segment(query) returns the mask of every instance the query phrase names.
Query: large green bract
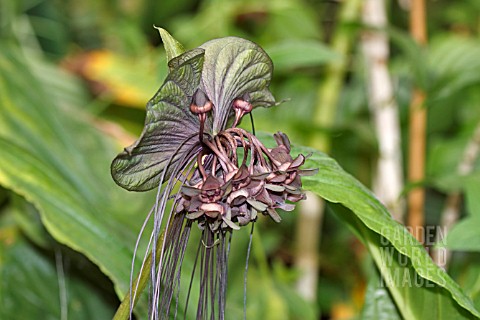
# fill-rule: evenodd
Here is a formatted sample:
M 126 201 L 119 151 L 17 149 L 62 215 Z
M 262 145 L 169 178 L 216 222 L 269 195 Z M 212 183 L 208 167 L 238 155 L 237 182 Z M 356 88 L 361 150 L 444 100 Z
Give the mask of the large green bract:
M 158 186 L 163 168 L 169 167 L 166 177 L 170 175 L 172 167 L 182 154 L 192 149 L 199 140 L 195 139 L 199 124 L 198 118 L 188 111 L 190 99 L 199 83 L 203 62 L 204 50 L 198 49 L 186 53 L 170 61 L 170 65 L 174 66 L 161 88 L 147 104 L 147 114 L 144 128 L 140 138 L 123 152 L 116 157 L 111 166 L 112 175 L 117 184 L 129 190 L 142 191 L 151 189 Z
M 261 48 L 250 41 L 234 37 L 228 37 L 210 41 L 195 49 L 185 52 L 169 61 L 170 72 L 165 81 L 153 98 L 147 103 L 147 114 L 144 129 L 139 140 L 116 157 L 111 166 L 112 176 L 119 185 L 126 189 L 136 191 L 145 191 L 157 187 L 163 178 L 168 179 L 180 161 L 187 162 L 195 156 L 199 142 L 198 136 L 199 120 L 189 109 L 192 96 L 198 88 L 205 92 L 214 105 L 213 113 L 206 121 L 205 132 L 214 135 L 225 128 L 233 113 L 231 106 L 234 99 L 248 93 L 253 107 L 274 105 L 274 98 L 268 90 L 273 68 L 271 60 Z

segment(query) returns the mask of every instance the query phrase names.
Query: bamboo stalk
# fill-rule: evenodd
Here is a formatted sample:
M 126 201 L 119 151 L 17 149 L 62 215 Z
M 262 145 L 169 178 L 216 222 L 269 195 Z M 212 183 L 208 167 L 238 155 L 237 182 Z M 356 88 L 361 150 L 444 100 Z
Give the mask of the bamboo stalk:
M 348 28 L 348 24 L 358 20 L 362 1 L 358 0 L 342 1 L 340 12 L 339 23 L 333 36 L 331 47 L 344 58 L 332 63 L 327 67 L 325 80 L 320 84 L 317 94 L 317 105 L 314 115 L 313 124 L 327 131 L 334 125 L 338 101 L 348 63 L 348 57 L 353 41 L 352 31 Z M 310 200 L 299 205 L 300 207 L 295 240 L 296 247 L 294 261 L 296 267 L 301 275 L 297 281 L 297 292 L 309 301 L 315 301 L 317 289 L 319 264 L 318 249 L 321 237 L 321 226 L 323 218 L 324 201 L 312 194 L 308 194 Z M 324 152 L 330 152 L 330 138 L 327 132 L 319 131 L 311 137 L 311 145 Z
M 400 141 L 401 137 L 397 105 L 393 93 L 393 87 L 388 68 L 389 50 L 387 36 L 383 30 L 387 27 L 387 18 L 385 10 L 385 0 L 365 0 L 362 15 L 364 24 L 369 28 L 362 33 L 362 47 L 366 68 L 368 88 L 368 100 L 373 117 L 375 130 L 378 143 L 378 157 L 373 186 L 374 192 L 385 205 L 394 218 L 399 222 L 403 222 L 404 204 L 400 197 L 403 187 L 403 179 L 402 158 Z
M 348 24 L 356 22 L 359 16 L 362 0 L 350 0 L 348 1 L 343 1 L 340 13 L 339 23 L 334 33 L 331 48 L 342 56 L 343 58 L 329 64 L 326 69 L 326 79 L 321 83 L 317 92 L 317 106 L 314 113 L 313 120 L 314 124 L 323 129 L 330 129 L 333 125 L 335 121 L 336 111 L 339 97 L 349 59 L 349 55 L 352 44 L 352 30 L 348 28 Z M 312 145 L 318 149 L 325 152 L 329 152 L 330 148 L 330 138 L 328 133 L 318 131 L 312 138 Z
M 409 150 L 408 169 L 408 178 L 411 184 L 416 184 L 420 183 L 424 180 L 425 174 L 426 132 L 427 111 L 424 105 L 425 99 L 425 92 L 418 88 L 414 88 L 411 101 L 410 108 Z M 423 187 L 417 186 L 408 194 L 408 204 L 409 210 L 407 223 L 416 239 L 423 244 L 424 241 L 423 237 L 424 217 L 425 191 Z M 413 38 L 421 45 L 425 45 L 427 41 L 426 27 L 425 0 L 412 0 L 410 12 L 410 31 Z
M 297 281 L 296 286 L 298 293 L 308 301 L 315 301 L 317 289 L 319 264 L 318 249 L 320 239 L 325 203 L 321 198 L 310 192 L 307 192 L 307 199 L 301 203 L 300 212 L 300 216 L 298 220 L 295 248 L 295 265 L 301 271 L 301 275 Z

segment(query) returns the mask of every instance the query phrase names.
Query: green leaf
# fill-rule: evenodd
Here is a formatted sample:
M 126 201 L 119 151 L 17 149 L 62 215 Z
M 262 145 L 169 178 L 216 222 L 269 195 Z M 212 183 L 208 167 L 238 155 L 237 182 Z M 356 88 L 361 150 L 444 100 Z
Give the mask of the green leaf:
M 381 285 L 380 279 L 378 274 L 375 274 L 375 276 L 372 276 L 368 283 L 367 288 L 365 295 L 365 300 L 361 316 L 361 319 L 392 320 L 400 320 L 401 318 L 393 301 L 386 287 Z
M 411 70 L 408 74 L 412 76 L 415 85 L 423 89 L 427 88 L 430 84 L 428 81 L 428 69 L 427 56 L 425 50 L 412 38 L 408 32 L 390 26 L 386 31 L 393 45 L 396 45 L 402 51 L 403 55 L 408 63 Z
M 431 142 L 430 151 L 431 156 L 428 161 L 428 174 L 432 182 L 435 186 L 445 192 L 457 192 L 462 189 L 465 183 L 465 177 L 458 172 L 458 164 L 463 155 L 465 148 L 468 142 L 468 136 L 463 136 L 459 137 L 452 137 L 447 140 L 439 139 Z
M 175 168 L 177 163 L 186 161 L 193 156 L 192 151 L 199 142 L 198 138 L 199 120 L 197 116 L 190 112 L 189 108 L 192 96 L 199 84 L 202 70 L 204 50 L 200 49 L 193 49 L 171 60 L 169 64 L 172 68 L 164 83 L 152 99 L 147 103 L 147 113 L 144 128 L 140 138 L 132 145 L 128 147 L 113 160 L 111 167 L 112 176 L 117 184 L 128 190 L 139 191 L 145 191 L 157 187 L 162 179 L 168 179 Z M 162 172 L 166 168 L 165 176 L 162 178 Z
M 201 89 L 205 92 L 215 107 L 213 118 L 212 131 L 215 134 L 223 130 L 232 114 L 232 110 L 231 105 L 234 99 L 238 98 L 245 94 L 250 94 L 250 102 L 254 107 L 259 106 L 271 106 L 276 102 L 268 89 L 271 80 L 273 68 L 272 61 L 262 48 L 250 41 L 241 38 L 233 37 L 226 38 L 216 39 L 207 42 L 199 47 L 205 49 L 205 59 L 203 72 Z
M 13 217 L 18 226 L 28 239 L 36 245 L 42 248 L 49 248 L 51 245 L 51 237 L 45 229 L 42 223 L 38 212 L 33 205 L 24 200 L 21 196 L 10 195 L 11 211 Z
M 130 271 L 130 267 L 136 235 L 148 210 L 145 196 L 130 194 L 116 186 L 108 172 L 110 160 L 114 152 L 114 142 L 107 139 L 88 122 L 88 116 L 79 109 L 66 105 L 59 106 L 53 97 L 58 96 L 50 92 L 53 87 L 46 87 L 28 64 L 20 51 L 4 44 L 0 56 L 0 166 L 0 184 L 22 196 L 34 205 L 40 213 L 42 221 L 49 233 L 58 241 L 82 253 L 99 266 L 102 271 L 113 280 L 119 296 L 127 291 Z
M 200 121 L 189 109 L 194 92 L 199 88 L 214 105 L 212 118 L 205 121 L 205 132 L 214 134 L 224 129 L 228 121 L 233 114 L 232 102 L 245 94 L 249 94 L 250 103 L 254 106 L 262 105 L 267 106 L 274 104 L 274 100 L 268 88 L 271 79 L 272 65 L 271 60 L 262 49 L 250 41 L 233 37 L 211 40 L 196 49 L 188 51 L 169 61 L 170 72 L 164 83 L 147 105 L 147 113 L 144 129 L 140 138 L 114 159 L 111 168 L 112 175 L 117 184 L 128 190 L 137 191 L 151 190 L 170 177 L 174 170 L 181 170 L 198 153 Z
M 11 228 L 1 228 L 0 233 L 9 237 L 0 242 L 0 280 L 0 319 L 52 319 L 64 319 L 66 315 L 73 319 L 110 319 L 113 314 L 113 308 L 107 305 L 101 295 L 79 278 L 71 275 L 58 250 L 56 257 L 56 263 L 48 259 L 36 250 L 15 231 Z M 59 269 L 62 264 L 66 266 Z
M 480 251 L 480 236 L 479 232 L 480 228 L 480 219 L 473 217 L 468 217 L 463 219 L 454 225 L 447 235 L 442 244 L 439 244 L 439 246 L 446 246 L 448 249 L 462 251 Z
M 453 226 L 440 246 L 445 246 L 452 250 L 480 252 L 480 203 L 479 199 L 480 189 L 480 174 L 476 173 L 465 178 L 465 189 L 467 217 L 461 220 Z
M 471 217 L 480 218 L 480 197 L 478 196 L 480 193 L 480 170 L 474 174 L 470 175 L 467 179 L 465 188 L 466 202 L 466 208 L 468 213 Z
M 480 62 L 478 58 L 480 54 L 480 46 L 477 40 L 461 36 L 442 36 L 433 40 L 430 46 L 428 58 L 428 67 L 432 70 L 433 78 L 431 91 L 429 95 L 432 100 L 431 104 L 434 108 L 438 100 L 447 98 L 457 93 L 460 93 L 471 85 L 480 84 Z
M 307 161 L 307 167 L 319 168 L 319 175 L 303 178 L 304 188 L 313 192 L 331 202 L 341 204 L 353 212 L 349 214 L 341 214 L 340 217 L 350 225 L 369 250 L 382 275 L 382 277 L 403 317 L 409 319 L 423 319 L 428 318 L 443 319 L 480 317 L 480 313 L 474 306 L 472 302 L 455 282 L 441 269 L 434 264 L 421 244 L 419 244 L 403 226 L 393 220 L 385 208 L 368 189 L 346 172 L 332 159 L 315 150 L 303 147 L 293 149 L 293 153 L 314 154 Z
M 174 58 L 184 53 L 185 51 L 184 47 L 164 29 L 163 28 L 155 27 L 159 32 L 163 42 L 166 51 L 167 57 L 167 61 L 171 61 Z

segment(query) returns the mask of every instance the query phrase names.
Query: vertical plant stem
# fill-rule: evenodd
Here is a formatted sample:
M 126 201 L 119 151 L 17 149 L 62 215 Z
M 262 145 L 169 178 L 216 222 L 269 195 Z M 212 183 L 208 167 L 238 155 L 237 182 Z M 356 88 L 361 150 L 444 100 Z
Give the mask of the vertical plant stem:
M 138 274 L 133 284 L 132 283 L 132 288 L 138 287 L 137 293 L 132 290 L 132 294 L 134 294 L 135 298 L 133 302 L 133 306 L 135 306 L 139 299 L 143 290 L 144 290 L 149 279 L 149 274 L 152 262 L 151 252 L 149 253 L 143 269 L 141 274 Z M 116 312 L 112 320 L 125 320 L 130 318 L 130 298 L 131 300 L 130 292 L 127 292 Z
M 410 108 L 410 112 L 409 149 L 408 176 L 410 183 L 419 183 L 423 181 L 425 174 L 426 132 L 426 127 L 427 111 L 424 105 L 425 99 L 425 92 L 418 87 L 413 90 Z M 412 233 L 419 242 L 423 243 L 424 210 L 425 196 L 425 191 L 423 187 L 417 186 L 408 194 L 408 206 L 409 208 L 407 225 L 411 227 Z M 426 27 L 425 0 L 412 0 L 410 12 L 410 31 L 413 38 L 421 45 L 425 45 L 427 40 Z
M 387 25 L 387 18 L 385 10 L 385 0 L 364 0 L 363 13 L 363 21 L 366 26 L 371 28 L 362 32 L 362 45 L 365 61 L 369 93 L 368 98 L 371 111 L 374 119 L 374 123 L 378 144 L 378 157 L 373 188 L 375 193 L 386 206 L 397 221 L 403 222 L 403 203 L 399 197 L 403 188 L 403 179 L 402 158 L 400 142 L 400 129 L 397 104 L 394 99 L 393 88 L 388 69 L 389 48 L 387 36 L 383 30 Z
M 355 34 L 349 24 L 358 21 L 362 0 L 350 0 L 341 2 L 338 24 L 334 33 L 331 46 L 343 58 L 332 63 L 327 67 L 325 79 L 320 85 L 318 91 L 317 106 L 315 110 L 313 121 L 314 126 L 323 129 L 312 136 L 311 145 L 325 152 L 330 152 L 330 138 L 328 132 L 334 125 L 338 101 L 349 59 L 348 58 Z M 319 264 L 318 249 L 321 236 L 321 225 L 323 217 L 324 202 L 312 194 L 308 194 L 309 200 L 300 205 L 300 209 L 295 240 L 296 247 L 295 254 L 295 265 L 301 275 L 297 283 L 297 290 L 306 300 L 315 301 L 317 288 Z
M 150 278 L 150 272 L 152 264 L 152 253 L 150 252 L 147 257 L 141 271 L 137 276 L 132 284 L 132 293 L 134 297 L 133 304 L 133 308 L 136 305 Z M 114 316 L 112 320 L 125 320 L 130 318 L 130 302 L 131 298 L 129 290 L 123 299 Z M 157 243 L 156 254 L 156 264 L 159 264 L 160 254 L 164 239 L 164 234 L 162 233 Z M 135 293 L 135 288 L 138 290 Z

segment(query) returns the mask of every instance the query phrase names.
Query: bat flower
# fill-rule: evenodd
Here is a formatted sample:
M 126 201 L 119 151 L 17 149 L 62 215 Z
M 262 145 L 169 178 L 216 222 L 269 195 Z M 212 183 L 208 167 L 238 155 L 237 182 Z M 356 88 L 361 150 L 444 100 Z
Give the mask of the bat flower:
M 202 231 L 201 242 L 198 246 L 200 261 L 200 293 L 196 309 L 197 319 L 210 318 L 224 319 L 227 274 L 228 236 L 232 231 L 256 221 L 259 213 L 269 216 L 278 223 L 282 219 L 276 210 L 293 211 L 295 202 L 304 199 L 300 177 L 316 171 L 300 169 L 305 161 L 305 156 L 291 157 L 289 137 L 280 132 L 274 135 L 278 146 L 269 149 L 252 133 L 237 127 L 243 116 L 259 106 L 269 107 L 276 103 L 268 88 L 274 68 L 269 57 L 257 44 L 241 38 L 229 37 L 209 41 L 197 48 L 180 54 L 169 61 L 169 73 L 161 87 L 147 105 L 145 125 L 140 138 L 116 157 L 111 164 L 112 177 L 119 186 L 132 191 L 146 191 L 158 187 L 157 200 L 152 210 L 154 218 L 149 248 L 154 262 L 151 268 L 150 319 L 166 319 L 177 312 L 183 259 L 192 228 L 195 223 Z M 165 218 L 164 240 L 160 243 L 161 225 Z M 188 293 L 184 309 L 188 307 Z

